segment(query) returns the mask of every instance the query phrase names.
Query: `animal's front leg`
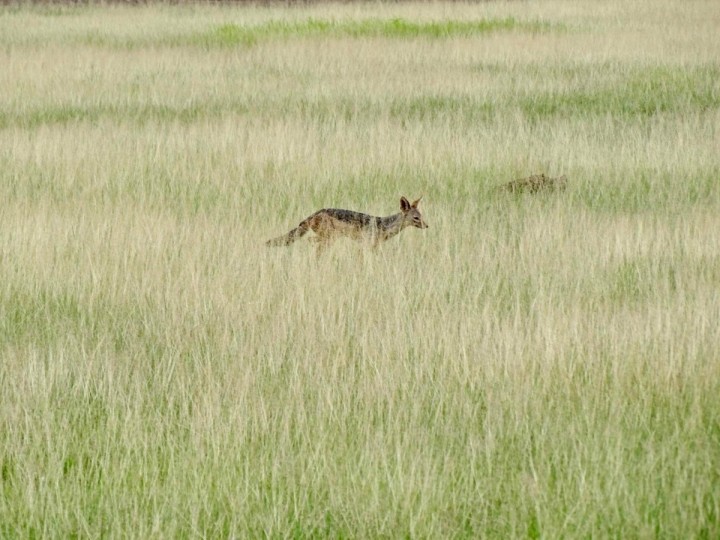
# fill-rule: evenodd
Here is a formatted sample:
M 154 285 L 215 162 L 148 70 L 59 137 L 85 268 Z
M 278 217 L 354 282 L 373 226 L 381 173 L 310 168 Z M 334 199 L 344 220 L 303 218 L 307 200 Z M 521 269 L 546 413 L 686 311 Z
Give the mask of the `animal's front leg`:
M 316 237 L 315 241 L 317 245 L 316 248 L 316 256 L 319 258 L 326 250 L 330 243 L 330 239 L 326 237 Z
M 381 244 L 384 240 L 385 239 L 382 234 L 377 234 L 374 238 L 372 244 L 372 245 L 373 250 L 376 250 Z

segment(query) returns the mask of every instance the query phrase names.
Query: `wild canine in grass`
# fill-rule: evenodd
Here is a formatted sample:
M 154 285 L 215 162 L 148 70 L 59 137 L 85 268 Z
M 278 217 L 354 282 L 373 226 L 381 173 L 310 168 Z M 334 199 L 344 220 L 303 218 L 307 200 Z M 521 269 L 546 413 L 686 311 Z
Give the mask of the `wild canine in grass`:
M 287 246 L 303 236 L 311 229 L 316 235 L 315 240 L 318 244 L 318 251 L 322 251 L 330 242 L 340 237 L 347 237 L 357 240 L 366 240 L 376 247 L 382 242 L 396 235 L 406 227 L 411 226 L 424 229 L 428 227 L 418 207 L 422 197 L 416 200 L 412 204 L 403 196 L 400 201 L 401 212 L 387 217 L 378 217 L 343 209 L 322 209 L 303 220 L 297 227 L 284 235 L 270 240 L 265 243 L 269 246 Z

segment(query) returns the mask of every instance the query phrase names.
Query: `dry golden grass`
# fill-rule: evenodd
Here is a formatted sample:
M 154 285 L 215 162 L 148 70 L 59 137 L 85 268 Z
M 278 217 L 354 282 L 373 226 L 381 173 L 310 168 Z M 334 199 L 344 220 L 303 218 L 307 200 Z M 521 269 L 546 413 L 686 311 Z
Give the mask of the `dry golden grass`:
M 720 532 L 720 159 L 720 47 L 715 35 L 720 16 L 713 2 L 524 2 L 320 5 L 296 7 L 162 6 L 0 7 L 0 506 L 0 537 L 380 537 L 717 537 Z M 407 230 L 372 253 L 349 241 L 336 243 L 319 261 L 310 242 L 271 251 L 263 245 L 321 207 L 341 207 L 385 216 L 397 211 L 400 196 L 423 197 L 428 230 Z M 537 173 L 569 176 L 566 191 L 533 195 L 504 194 L 496 186 Z

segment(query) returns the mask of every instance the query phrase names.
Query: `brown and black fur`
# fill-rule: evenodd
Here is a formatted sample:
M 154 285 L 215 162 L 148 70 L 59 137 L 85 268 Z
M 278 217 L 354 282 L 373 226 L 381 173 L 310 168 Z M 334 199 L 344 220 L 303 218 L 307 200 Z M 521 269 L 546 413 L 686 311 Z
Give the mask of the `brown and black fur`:
M 265 243 L 269 246 L 288 246 L 312 230 L 315 234 L 319 249 L 323 248 L 338 237 L 347 237 L 357 240 L 365 240 L 370 242 L 375 246 L 396 235 L 408 226 L 412 226 L 423 229 L 428 226 L 418 208 L 421 198 L 411 203 L 403 196 L 400 203 L 401 212 L 390 216 L 379 217 L 349 210 L 332 208 L 319 210 L 304 220 L 294 229 L 282 236 L 270 240 Z

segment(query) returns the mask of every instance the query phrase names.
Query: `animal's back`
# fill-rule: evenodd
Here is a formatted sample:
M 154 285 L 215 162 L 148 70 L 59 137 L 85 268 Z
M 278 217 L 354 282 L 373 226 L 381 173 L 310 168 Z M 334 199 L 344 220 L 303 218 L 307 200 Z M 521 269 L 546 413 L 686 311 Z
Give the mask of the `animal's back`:
M 344 209 L 339 209 L 330 208 L 320 210 L 309 219 L 309 225 L 312 230 L 321 237 L 329 237 L 341 235 L 353 237 L 358 237 L 367 232 L 371 231 L 378 226 L 380 218 L 362 213 Z
M 318 212 L 318 214 L 325 214 L 336 220 L 347 223 L 356 224 L 363 227 L 367 227 L 374 223 L 376 223 L 379 218 L 364 213 L 343 209 L 338 209 L 330 208 L 328 209 L 324 209 Z

